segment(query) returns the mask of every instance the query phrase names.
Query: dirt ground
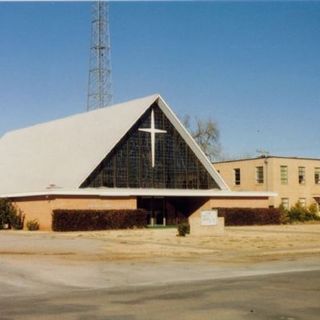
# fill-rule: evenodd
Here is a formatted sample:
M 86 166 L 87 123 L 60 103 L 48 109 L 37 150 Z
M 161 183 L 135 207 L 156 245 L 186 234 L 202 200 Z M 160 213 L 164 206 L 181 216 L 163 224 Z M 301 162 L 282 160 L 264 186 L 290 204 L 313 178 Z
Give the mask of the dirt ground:
M 158 230 L 135 230 L 129 232 L 125 231 L 70 234 L 65 236 L 78 237 L 82 237 L 92 239 L 98 239 L 105 243 L 103 247 L 103 253 L 98 257 L 104 259 L 161 259 L 159 258 L 193 260 L 206 259 L 218 262 L 247 262 L 280 260 L 286 257 L 290 258 L 295 257 L 320 255 L 320 224 L 312 225 L 291 225 L 273 226 L 227 227 L 223 236 L 201 237 L 195 237 L 191 236 L 183 237 L 176 237 L 176 229 Z
M 178 238 L 176 229 L 148 229 L 84 232 L 70 232 L 66 233 L 11 231 L 0 231 L 0 255 L 27 255 L 52 256 L 74 260 L 90 259 L 105 260 L 134 260 L 175 259 L 190 260 L 206 259 L 223 262 L 240 262 L 269 261 L 295 257 L 320 255 L 320 224 L 306 224 L 302 225 L 255 226 L 239 227 L 226 227 L 224 236 L 196 237 L 190 235 Z
M 176 237 L 177 229 L 156 229 L 60 233 L 46 232 L 0 231 L 0 297 L 21 294 L 39 294 L 54 290 L 61 290 L 69 288 L 103 288 L 199 280 L 224 278 L 229 277 L 320 269 L 320 224 L 236 227 L 227 227 L 223 236 L 201 237 Z

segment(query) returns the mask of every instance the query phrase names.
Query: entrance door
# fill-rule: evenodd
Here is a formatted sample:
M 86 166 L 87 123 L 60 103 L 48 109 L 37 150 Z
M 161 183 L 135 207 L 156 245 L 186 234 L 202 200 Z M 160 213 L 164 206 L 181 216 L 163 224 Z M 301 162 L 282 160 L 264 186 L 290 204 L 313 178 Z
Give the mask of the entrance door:
M 162 197 L 140 197 L 142 198 L 138 198 L 138 208 L 144 209 L 147 211 L 148 217 L 148 224 L 151 226 L 162 225 L 166 226 L 166 216 L 165 203 L 165 199 Z
M 209 199 L 204 197 L 138 197 L 137 202 L 138 208 L 146 210 L 148 214 L 148 223 L 150 226 L 169 225 L 176 225 L 180 223 L 188 221 L 188 217 L 194 212 L 203 206 Z

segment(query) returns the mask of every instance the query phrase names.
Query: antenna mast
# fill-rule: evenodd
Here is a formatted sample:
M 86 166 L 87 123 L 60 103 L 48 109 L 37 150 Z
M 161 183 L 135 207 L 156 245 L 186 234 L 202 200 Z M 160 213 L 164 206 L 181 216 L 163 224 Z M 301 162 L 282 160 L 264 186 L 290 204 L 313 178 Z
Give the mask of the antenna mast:
M 92 4 L 91 38 L 90 55 L 90 63 L 87 104 L 87 111 L 107 106 L 112 104 L 112 91 L 111 68 L 111 53 L 110 42 L 109 23 L 108 6 L 107 2 L 98 0 Z
M 258 149 L 255 151 L 262 157 L 268 157 L 270 153 L 266 150 Z

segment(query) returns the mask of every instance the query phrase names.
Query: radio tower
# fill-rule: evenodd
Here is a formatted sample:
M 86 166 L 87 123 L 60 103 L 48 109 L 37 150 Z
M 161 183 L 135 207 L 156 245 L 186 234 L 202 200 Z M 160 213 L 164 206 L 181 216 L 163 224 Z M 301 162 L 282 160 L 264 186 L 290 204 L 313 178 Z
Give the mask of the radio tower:
M 87 111 L 107 106 L 112 104 L 112 91 L 111 68 L 111 59 L 110 55 L 111 51 L 110 46 L 109 21 L 108 10 L 108 5 L 106 1 L 97 1 L 92 4 L 91 40 L 90 53 L 90 63 L 87 104 Z

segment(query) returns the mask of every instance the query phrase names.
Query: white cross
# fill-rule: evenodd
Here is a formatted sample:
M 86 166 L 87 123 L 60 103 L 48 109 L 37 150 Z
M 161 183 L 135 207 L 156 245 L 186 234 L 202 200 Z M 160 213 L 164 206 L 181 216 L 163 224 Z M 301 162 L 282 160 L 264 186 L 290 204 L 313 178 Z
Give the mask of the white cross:
M 152 166 L 154 169 L 155 163 L 155 134 L 158 133 L 165 133 L 168 131 L 157 129 L 155 128 L 154 117 L 154 112 L 152 108 L 151 115 L 151 128 L 145 128 L 147 129 L 141 128 L 139 128 L 139 131 L 142 131 L 147 132 L 151 134 L 151 143 L 152 161 Z

